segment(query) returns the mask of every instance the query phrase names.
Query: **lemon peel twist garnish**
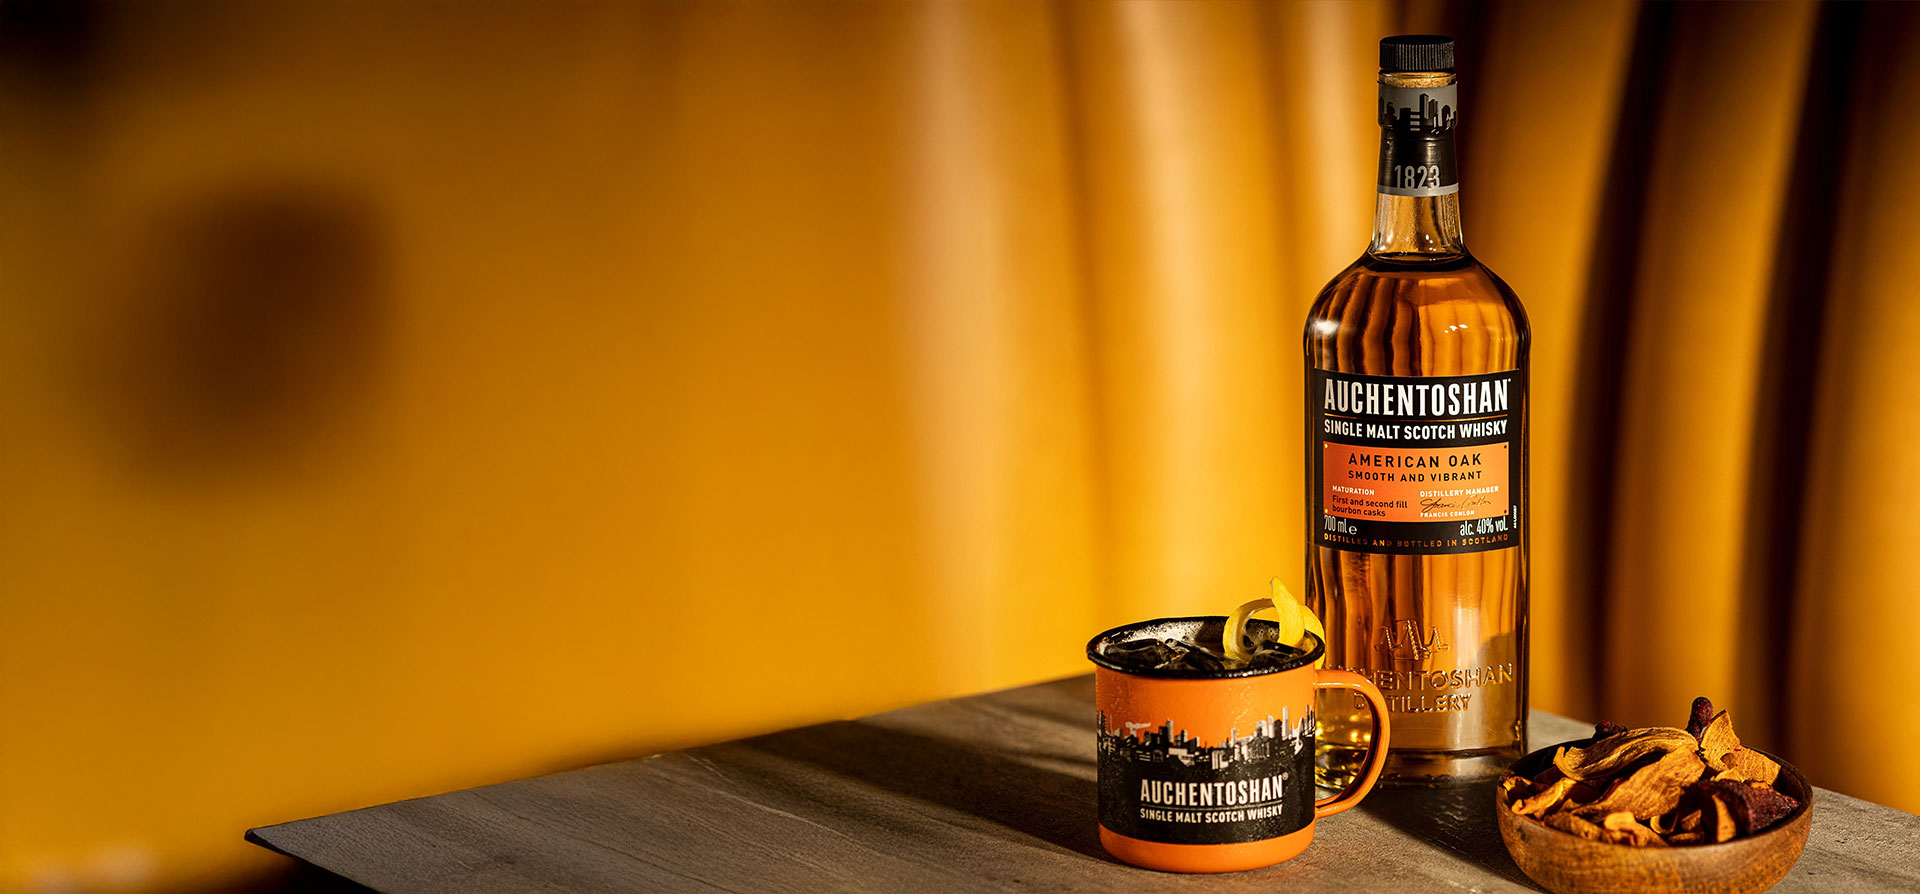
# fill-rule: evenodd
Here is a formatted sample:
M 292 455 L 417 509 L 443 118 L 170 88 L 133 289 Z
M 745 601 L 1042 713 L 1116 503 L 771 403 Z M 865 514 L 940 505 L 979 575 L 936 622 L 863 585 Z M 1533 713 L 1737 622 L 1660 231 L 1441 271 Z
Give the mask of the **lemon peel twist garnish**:
M 1254 614 L 1265 609 L 1274 609 L 1279 630 L 1275 641 L 1304 649 L 1308 647 L 1303 641 L 1306 633 L 1312 633 L 1324 642 L 1326 638 L 1325 629 L 1320 619 L 1291 594 L 1277 576 L 1271 582 L 1272 597 L 1251 600 L 1238 607 L 1231 616 L 1223 631 L 1223 645 L 1226 656 L 1235 663 L 1244 664 L 1253 657 L 1253 652 L 1245 646 L 1247 624 Z M 1325 652 L 1314 664 L 1316 668 L 1325 666 Z

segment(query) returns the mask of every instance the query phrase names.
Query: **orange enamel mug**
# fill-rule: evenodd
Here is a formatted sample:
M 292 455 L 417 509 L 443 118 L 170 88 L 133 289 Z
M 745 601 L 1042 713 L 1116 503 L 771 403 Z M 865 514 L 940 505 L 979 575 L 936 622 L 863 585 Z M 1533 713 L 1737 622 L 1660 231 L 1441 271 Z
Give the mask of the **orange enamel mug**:
M 1302 853 L 1312 840 L 1315 821 L 1353 807 L 1374 787 L 1388 746 L 1389 724 L 1383 697 L 1374 684 L 1348 671 L 1314 669 L 1326 646 L 1315 637 L 1309 651 L 1270 667 L 1212 671 L 1132 668 L 1105 654 L 1108 645 L 1145 639 L 1219 643 L 1226 619 L 1217 616 L 1158 619 L 1114 628 L 1093 638 L 1086 649 L 1095 669 L 1099 837 L 1106 850 L 1120 861 L 1157 870 L 1192 873 L 1232 872 L 1274 865 Z M 1315 695 L 1322 688 L 1352 689 L 1371 705 L 1372 733 L 1363 771 L 1345 791 L 1317 801 L 1314 785 Z M 1276 627 L 1270 620 L 1250 624 Z

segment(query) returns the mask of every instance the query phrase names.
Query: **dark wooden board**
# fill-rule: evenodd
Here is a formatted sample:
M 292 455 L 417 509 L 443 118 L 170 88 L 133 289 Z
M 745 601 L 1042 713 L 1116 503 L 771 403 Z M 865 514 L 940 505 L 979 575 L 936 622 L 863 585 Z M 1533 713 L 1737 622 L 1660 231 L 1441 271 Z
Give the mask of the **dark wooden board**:
M 1091 677 L 1079 677 L 753 738 L 256 829 L 248 839 L 387 892 L 662 891 L 1260 891 L 1535 891 L 1507 855 L 1495 827 L 1490 786 L 1440 791 L 1378 792 L 1357 809 L 1318 823 L 1315 842 L 1303 856 L 1280 866 L 1225 876 L 1178 876 L 1128 867 L 1107 857 L 1096 840 Z M 1775 892 L 1816 894 L 1920 890 L 1920 817 L 1821 790 L 1805 855 Z M 1592 728 L 1551 714 L 1535 713 L 1531 738 L 1538 745 L 1584 736 Z

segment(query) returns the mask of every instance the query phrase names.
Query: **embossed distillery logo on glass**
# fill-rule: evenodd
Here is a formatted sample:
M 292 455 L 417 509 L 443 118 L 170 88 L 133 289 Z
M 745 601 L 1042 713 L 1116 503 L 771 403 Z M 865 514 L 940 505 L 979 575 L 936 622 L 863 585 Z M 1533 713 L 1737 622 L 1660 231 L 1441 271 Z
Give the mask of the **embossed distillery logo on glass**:
M 1517 673 L 1515 663 L 1505 663 L 1464 668 L 1419 668 L 1411 669 L 1355 667 L 1345 669 L 1361 675 L 1380 688 L 1390 711 L 1401 713 L 1430 713 L 1468 710 L 1473 700 L 1487 687 L 1516 685 Z M 1355 711 L 1366 711 L 1365 701 L 1357 699 L 1353 702 Z
M 1264 840 L 1299 831 L 1312 821 L 1314 793 L 1312 781 L 1315 721 L 1312 711 L 1294 721 L 1283 706 L 1280 717 L 1262 720 L 1244 737 L 1236 728 L 1211 744 L 1168 720 L 1160 722 L 1122 722 L 1112 727 L 1105 713 L 1098 714 L 1099 823 L 1118 834 L 1149 841 L 1185 844 L 1222 844 Z
M 1449 651 L 1450 646 L 1440 640 L 1438 627 L 1427 626 L 1424 637 L 1419 622 L 1406 618 L 1393 625 L 1384 625 L 1379 627 L 1375 649 L 1391 657 L 1413 660 L 1425 660 L 1435 652 Z
M 1517 371 L 1468 376 L 1402 377 L 1369 376 L 1314 369 L 1308 397 L 1314 408 L 1313 495 L 1317 502 L 1316 542 L 1322 546 L 1359 552 L 1393 554 L 1462 554 L 1517 546 L 1523 522 L 1510 474 L 1512 430 L 1524 417 L 1525 384 Z
M 1381 689 L 1390 710 L 1403 713 L 1425 713 L 1467 710 L 1481 687 L 1514 684 L 1516 667 L 1511 663 L 1472 668 L 1346 668 L 1372 681 Z M 1374 650 L 1389 660 L 1424 662 L 1451 649 L 1437 627 L 1412 619 L 1399 619 L 1376 629 Z M 1363 711 L 1368 708 L 1363 700 L 1356 697 L 1353 710 Z

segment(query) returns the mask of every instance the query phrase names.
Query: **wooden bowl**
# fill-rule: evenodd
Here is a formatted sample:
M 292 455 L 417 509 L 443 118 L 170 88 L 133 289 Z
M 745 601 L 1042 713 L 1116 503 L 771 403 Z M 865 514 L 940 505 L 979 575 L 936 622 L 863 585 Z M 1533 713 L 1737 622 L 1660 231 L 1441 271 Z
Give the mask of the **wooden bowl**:
M 1772 887 L 1788 873 L 1804 849 L 1810 824 L 1812 790 L 1799 770 L 1774 755 L 1766 755 L 1782 767 L 1774 788 L 1801 801 L 1799 808 L 1758 834 L 1721 843 L 1652 848 L 1593 841 L 1553 828 L 1532 817 L 1513 814 L 1497 787 L 1494 794 L 1500 833 L 1514 861 L 1527 876 L 1554 894 L 1615 894 L 1619 892 L 1659 891 L 1680 894 L 1754 894 Z M 1552 756 L 1558 747 L 1584 747 L 1593 741 L 1590 737 L 1535 751 L 1508 768 L 1501 781 L 1516 775 L 1531 778 L 1551 765 Z

